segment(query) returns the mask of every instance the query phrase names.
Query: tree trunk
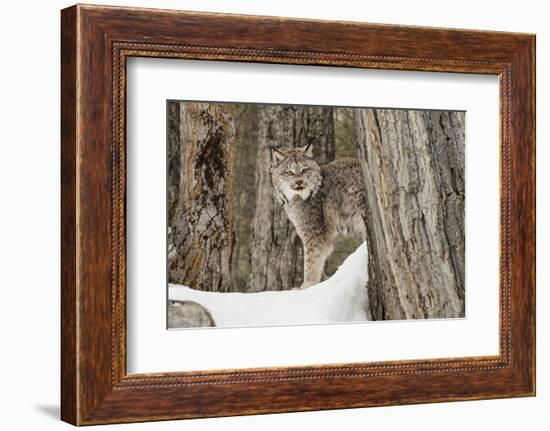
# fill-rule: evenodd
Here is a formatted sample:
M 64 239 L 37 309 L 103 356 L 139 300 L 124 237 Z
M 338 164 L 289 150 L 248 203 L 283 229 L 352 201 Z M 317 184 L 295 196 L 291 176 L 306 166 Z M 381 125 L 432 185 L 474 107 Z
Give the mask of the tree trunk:
M 253 292 L 269 290 L 286 290 L 300 286 L 303 278 L 303 255 L 302 244 L 292 224 L 288 219 L 281 203 L 275 198 L 271 175 L 272 163 L 271 148 L 297 147 L 312 143 L 314 158 L 320 163 L 325 163 L 334 159 L 335 148 L 334 139 L 334 121 L 332 108 L 316 107 L 277 106 L 265 105 L 259 108 L 258 151 L 256 162 L 256 176 L 255 180 L 256 196 L 255 211 L 252 223 L 252 234 L 250 244 L 250 273 L 247 290 Z
M 168 220 L 172 221 L 177 206 L 179 194 L 181 164 L 180 139 L 180 102 L 170 101 L 167 105 L 168 128 L 167 147 L 168 168 L 167 185 L 168 215 Z
M 365 109 L 355 111 L 356 130 L 362 161 L 367 203 L 367 244 L 369 252 L 369 297 L 371 317 L 375 320 L 465 317 L 464 287 L 464 112 L 434 112 L 399 110 Z
M 252 227 L 251 222 L 253 218 L 256 199 L 255 180 L 256 157 L 258 152 L 257 146 L 258 138 L 258 105 L 252 104 L 233 105 L 235 123 L 237 134 L 237 147 L 235 181 L 236 187 L 236 195 L 234 212 L 236 221 L 235 229 L 237 238 L 234 259 L 234 269 L 232 273 L 232 287 L 234 291 L 241 292 L 246 291 L 248 279 L 250 272 L 250 255 L 249 250 Z
M 231 284 L 230 279 L 235 239 L 232 205 L 235 190 L 233 177 L 235 153 L 235 129 L 232 117 L 222 103 L 180 103 L 180 115 L 179 130 L 180 136 L 181 170 L 178 202 L 169 236 L 173 249 L 169 254 L 170 281 L 200 290 L 225 292 L 230 290 Z

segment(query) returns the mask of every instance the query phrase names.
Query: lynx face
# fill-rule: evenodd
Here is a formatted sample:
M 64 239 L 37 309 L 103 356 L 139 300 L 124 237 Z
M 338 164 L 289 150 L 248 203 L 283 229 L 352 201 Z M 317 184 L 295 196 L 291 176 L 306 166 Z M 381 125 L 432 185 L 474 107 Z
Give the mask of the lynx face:
M 297 196 L 304 200 L 306 200 L 315 193 L 321 184 L 322 179 L 319 165 L 312 159 L 311 146 L 307 145 L 306 147 L 289 149 L 273 149 L 273 155 L 276 165 L 273 171 L 273 180 L 275 186 L 288 202 Z

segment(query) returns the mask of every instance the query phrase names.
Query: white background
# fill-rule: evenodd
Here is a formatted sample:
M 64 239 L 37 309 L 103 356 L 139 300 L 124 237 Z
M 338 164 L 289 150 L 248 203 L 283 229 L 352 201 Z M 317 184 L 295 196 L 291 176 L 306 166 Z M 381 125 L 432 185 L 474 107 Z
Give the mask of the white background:
M 128 287 L 128 373 L 340 363 L 470 356 L 498 355 L 499 257 L 499 129 L 498 78 L 494 76 L 395 71 L 380 71 L 345 68 L 232 63 L 143 58 L 130 60 L 128 64 L 128 138 L 127 149 L 128 189 L 127 207 Z M 166 99 L 211 100 L 349 106 L 363 106 L 466 110 L 466 319 L 287 326 L 264 328 L 227 328 L 167 331 L 164 288 L 166 280 L 166 157 L 164 139 L 166 135 Z
M 0 307 L 2 338 L 0 395 L 3 408 L 0 414 L 0 427 L 11 430 L 26 429 L 54 430 L 71 428 L 57 420 L 59 404 L 59 48 L 59 9 L 71 3 L 63 1 L 4 2 L 0 19 L 0 30 L 2 34 L 2 64 L 0 70 L 0 119 L 0 189 L 2 201 L 0 212 L 0 285 L 3 295 Z M 548 260 L 549 230 L 542 220 L 550 216 L 550 202 L 547 190 L 550 185 L 550 171 L 544 168 L 550 161 L 550 152 L 544 144 L 548 140 L 549 126 L 543 120 L 550 117 L 548 53 L 550 49 L 550 30 L 547 24 L 548 15 L 541 1 L 487 2 L 463 0 L 444 7 L 440 1 L 413 1 L 361 2 L 354 0 L 319 2 L 288 0 L 258 1 L 208 0 L 186 1 L 125 1 L 111 2 L 106 0 L 101 3 L 165 8 L 364 21 L 386 23 L 531 32 L 537 33 L 538 199 L 539 232 L 537 241 L 538 255 L 538 397 L 534 398 L 500 400 L 258 416 L 99 427 L 107 429 L 250 430 L 306 429 L 329 430 L 401 429 L 416 430 L 462 430 L 484 427 L 501 430 L 546 429 L 550 420 L 548 409 L 550 395 L 548 311 L 550 303 L 544 288 L 548 281 L 548 274 L 543 261 Z

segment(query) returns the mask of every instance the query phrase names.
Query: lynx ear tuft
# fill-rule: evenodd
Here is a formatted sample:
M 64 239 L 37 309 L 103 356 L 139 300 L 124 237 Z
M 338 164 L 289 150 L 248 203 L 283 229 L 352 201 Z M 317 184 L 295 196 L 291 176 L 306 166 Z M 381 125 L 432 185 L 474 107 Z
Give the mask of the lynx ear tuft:
M 302 148 L 303 153 L 308 157 L 312 158 L 313 156 L 313 147 L 311 142 Z
M 280 163 L 286 156 L 283 152 L 278 149 L 274 147 L 272 147 L 271 150 L 272 157 L 273 159 L 276 163 Z

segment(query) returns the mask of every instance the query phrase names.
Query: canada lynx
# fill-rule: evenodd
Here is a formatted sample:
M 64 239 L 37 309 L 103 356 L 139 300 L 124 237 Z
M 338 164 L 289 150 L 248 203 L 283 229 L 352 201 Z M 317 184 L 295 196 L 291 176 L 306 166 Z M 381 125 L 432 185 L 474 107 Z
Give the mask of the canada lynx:
M 302 148 L 282 149 L 273 149 L 272 153 L 275 163 L 272 174 L 273 181 L 277 194 L 284 206 L 286 214 L 295 227 L 304 249 L 304 275 L 302 288 L 318 283 L 323 278 L 325 261 L 333 251 L 333 241 L 337 233 L 349 234 L 358 233 L 365 238 L 365 229 L 364 218 L 366 209 L 363 191 L 364 187 L 359 161 L 351 158 L 343 158 L 320 166 L 312 157 L 312 148 L 310 144 Z

